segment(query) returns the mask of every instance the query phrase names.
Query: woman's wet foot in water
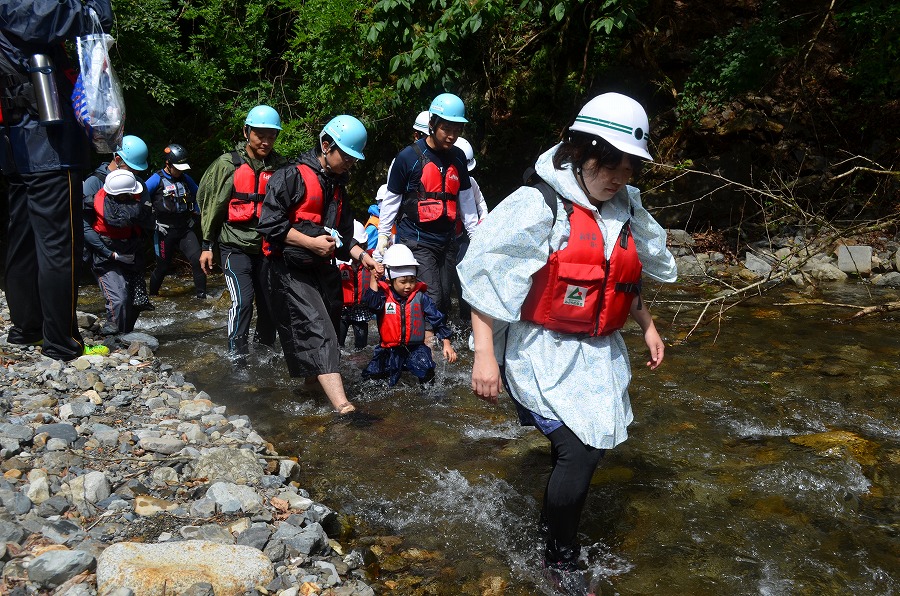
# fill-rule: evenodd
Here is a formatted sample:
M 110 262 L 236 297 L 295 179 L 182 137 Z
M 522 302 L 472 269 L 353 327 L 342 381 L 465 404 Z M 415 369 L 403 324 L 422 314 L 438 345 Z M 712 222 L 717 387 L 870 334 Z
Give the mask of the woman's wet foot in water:
M 356 407 L 350 402 L 346 402 L 338 407 L 337 407 L 335 411 L 337 416 L 344 416 L 352 413 L 356 411 Z

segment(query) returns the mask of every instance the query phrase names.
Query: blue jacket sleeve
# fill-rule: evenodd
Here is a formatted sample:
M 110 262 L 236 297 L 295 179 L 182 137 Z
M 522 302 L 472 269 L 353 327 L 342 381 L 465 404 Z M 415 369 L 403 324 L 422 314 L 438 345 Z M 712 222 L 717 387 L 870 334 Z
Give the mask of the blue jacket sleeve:
M 384 293 L 380 291 L 374 291 L 368 287 L 361 298 L 361 304 L 374 312 L 380 312 L 384 307 L 386 300 Z
M 160 183 L 161 179 L 160 175 L 157 173 L 155 173 L 149 177 L 144 184 L 145 190 L 147 196 L 152 197 Z
M 365 230 L 367 237 L 367 250 L 371 250 L 377 248 L 378 234 L 378 226 L 369 225 Z
M 422 301 L 423 310 L 426 319 L 431 325 L 435 335 L 438 340 L 443 340 L 451 337 L 452 331 L 445 321 L 445 315 L 439 311 L 434 303 L 427 294 L 423 294 Z

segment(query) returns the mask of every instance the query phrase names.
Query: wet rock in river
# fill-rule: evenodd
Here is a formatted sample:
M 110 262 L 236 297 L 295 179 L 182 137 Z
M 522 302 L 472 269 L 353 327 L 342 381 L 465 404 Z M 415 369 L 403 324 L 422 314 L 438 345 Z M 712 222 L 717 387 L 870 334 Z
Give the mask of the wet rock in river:
M 839 430 L 838 430 L 793 437 L 789 440 L 795 444 L 811 448 L 825 455 L 831 454 L 838 450 L 847 450 L 860 465 L 874 465 L 877 460 L 875 455 L 877 448 L 876 444 L 852 432 Z

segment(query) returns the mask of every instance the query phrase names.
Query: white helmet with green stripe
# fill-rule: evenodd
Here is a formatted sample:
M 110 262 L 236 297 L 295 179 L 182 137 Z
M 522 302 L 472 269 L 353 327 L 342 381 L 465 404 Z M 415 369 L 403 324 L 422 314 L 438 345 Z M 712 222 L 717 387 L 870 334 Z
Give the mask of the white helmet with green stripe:
M 590 100 L 581 110 L 569 130 L 576 131 L 600 137 L 621 151 L 652 161 L 652 157 L 647 150 L 647 140 L 649 133 L 649 122 L 646 112 L 638 102 L 627 96 L 616 93 L 605 93 Z

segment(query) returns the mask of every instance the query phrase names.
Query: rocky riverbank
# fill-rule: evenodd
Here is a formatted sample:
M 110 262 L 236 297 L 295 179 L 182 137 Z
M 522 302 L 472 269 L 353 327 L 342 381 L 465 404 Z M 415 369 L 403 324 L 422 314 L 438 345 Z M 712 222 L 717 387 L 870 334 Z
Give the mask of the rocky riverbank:
M 340 517 L 326 506 L 313 501 L 299 483 L 298 461 L 278 454 L 270 443 L 254 431 L 247 416 L 231 416 L 174 370 L 154 357 L 156 342 L 151 336 L 137 333 L 106 341 L 112 350 L 109 356 L 85 356 L 65 364 L 42 356 L 39 349 L 5 344 L 10 317 L 4 296 L 0 295 L 0 482 L 0 558 L 3 562 L 1 594 L 51 593 L 65 596 L 151 594 L 230 595 L 249 594 L 363 596 L 375 594 L 364 578 L 362 552 L 346 551 L 334 537 L 340 533 Z M 82 327 L 92 327 L 92 315 L 83 315 Z
M 668 234 L 668 245 L 676 259 L 680 280 L 701 278 L 734 280 L 738 285 L 758 282 L 762 280 L 788 278 L 796 287 L 805 287 L 821 283 L 839 283 L 864 278 L 874 286 L 900 287 L 900 237 L 874 236 L 833 240 L 826 244 L 807 237 L 801 232 L 794 235 L 781 235 L 749 244 L 742 255 L 730 254 L 722 237 L 713 233 L 691 235 L 683 230 L 669 229 Z

